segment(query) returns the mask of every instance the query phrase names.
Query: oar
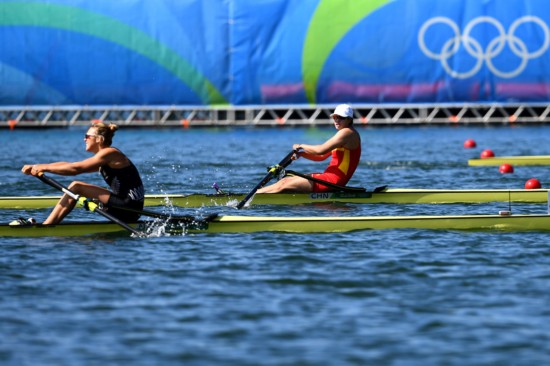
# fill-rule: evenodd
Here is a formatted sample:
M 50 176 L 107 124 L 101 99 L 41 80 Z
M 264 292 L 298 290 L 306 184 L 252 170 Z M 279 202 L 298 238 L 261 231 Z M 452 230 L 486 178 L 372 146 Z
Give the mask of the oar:
M 86 197 L 82 197 L 78 195 L 71 191 L 60 183 L 53 179 L 43 174 L 44 173 L 39 173 L 37 176 L 40 180 L 49 185 L 57 189 L 66 194 L 75 200 L 84 207 L 91 211 L 99 214 L 111 221 L 119 225 L 130 232 L 140 237 L 144 237 L 145 234 L 137 230 L 115 217 L 106 212 L 99 207 L 95 202 L 89 201 Z
M 183 221 L 192 222 L 197 220 L 196 216 L 188 215 L 175 215 L 162 213 L 154 211 L 144 210 L 139 210 L 125 207 L 117 206 L 107 206 L 114 208 L 118 210 L 122 210 L 130 212 L 137 213 L 143 216 L 168 220 Z
M 388 186 L 389 185 L 382 185 L 384 186 L 379 186 L 374 188 L 372 191 L 373 193 L 377 193 L 386 191 Z
M 337 185 L 317 178 L 312 177 L 311 175 L 307 175 L 296 172 L 291 170 L 287 170 L 286 173 L 289 175 L 299 176 L 308 180 L 316 182 L 331 188 L 333 188 L 339 191 L 348 192 L 367 192 L 366 188 L 360 187 L 353 187 Z M 374 188 L 371 192 L 373 193 L 377 193 L 385 191 L 389 185 L 384 185 L 380 186 Z
M 116 206 L 108 206 L 110 207 L 131 212 L 138 213 L 143 216 L 161 219 L 166 221 L 168 232 L 172 234 L 179 233 L 182 229 L 174 229 L 174 225 L 178 225 L 186 227 L 186 228 L 191 227 L 199 228 L 207 226 L 209 222 L 215 219 L 219 215 L 216 213 L 209 214 L 205 217 L 198 217 L 190 215 L 178 215 L 166 214 L 153 211 L 145 210 L 138 210 L 124 207 Z
M 286 171 L 288 175 L 292 175 L 300 177 L 326 186 L 340 191 L 349 192 L 365 192 L 366 190 L 365 188 L 361 187 L 353 187 L 337 185 L 308 175 L 302 174 L 291 170 L 287 170 L 289 171 Z
M 293 150 L 282 159 L 280 163 L 276 165 L 269 168 L 268 173 L 252 190 L 251 192 L 246 195 L 244 199 L 237 204 L 237 209 L 241 209 L 254 195 L 257 191 L 257 190 L 261 188 L 266 184 L 277 174 L 283 169 L 289 165 L 292 161 L 292 156 L 298 151 Z

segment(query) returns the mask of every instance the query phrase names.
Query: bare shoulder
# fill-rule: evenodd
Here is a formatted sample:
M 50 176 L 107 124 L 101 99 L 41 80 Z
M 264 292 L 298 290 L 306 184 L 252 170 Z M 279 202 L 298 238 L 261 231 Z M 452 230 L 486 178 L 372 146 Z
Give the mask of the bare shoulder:
M 359 145 L 361 144 L 361 140 L 360 135 L 357 130 L 356 130 L 352 127 L 348 127 L 350 128 L 345 128 L 338 131 L 337 134 L 338 138 L 342 140 L 342 145 L 350 149 L 354 149 Z
M 347 127 L 349 128 L 344 128 L 340 130 L 335 135 L 345 139 L 361 138 L 358 132 L 358 131 L 351 127 Z
M 129 164 L 129 160 L 119 149 L 112 147 L 102 148 L 96 155 L 97 156 L 106 163 L 113 167 L 122 165 L 123 166 Z
M 115 158 L 115 159 L 120 156 L 124 156 L 121 151 L 113 147 L 106 147 L 104 148 L 103 148 L 97 152 L 96 156 L 111 159 Z

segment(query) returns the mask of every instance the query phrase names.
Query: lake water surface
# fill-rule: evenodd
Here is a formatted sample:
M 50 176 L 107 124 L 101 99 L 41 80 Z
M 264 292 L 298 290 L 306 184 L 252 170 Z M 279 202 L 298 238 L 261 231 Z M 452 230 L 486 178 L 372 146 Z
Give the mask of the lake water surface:
M 0 363 L 4 365 L 358 365 L 538 365 L 550 363 L 550 242 L 548 234 L 411 230 L 392 230 L 331 234 L 207 234 L 139 239 L 122 236 L 70 238 L 0 238 Z M 549 167 L 516 167 L 514 174 L 501 175 L 496 167 L 468 167 L 466 162 L 488 147 L 498 155 L 550 155 L 550 126 L 512 127 L 421 127 L 361 128 L 363 159 L 350 185 L 371 188 L 386 184 L 394 188 L 522 188 L 527 179 L 537 177 L 545 187 L 550 186 Z M 333 128 L 261 129 L 130 129 L 121 127 L 112 144 L 125 152 L 140 169 L 148 193 L 213 193 L 212 182 L 232 192 L 249 192 L 266 173 L 266 167 L 281 161 L 295 143 L 319 144 L 334 133 Z M 20 174 L 22 164 L 86 159 L 83 137 L 86 127 L 66 129 L 0 131 L 0 195 L 49 195 L 58 193 L 35 178 Z M 508 203 L 474 205 L 343 205 L 252 207 L 238 212 L 232 207 L 177 209 L 180 214 L 309 215 L 330 216 L 495 213 L 508 207 Z M 48 210 L 2 211 L 0 218 L 5 223 L 20 215 L 45 219 Z M 299 159 L 290 168 L 304 173 L 323 170 L 326 164 Z M 516 213 L 546 213 L 546 205 L 516 205 L 511 208 Z M 102 219 L 78 208 L 69 216 L 73 220 Z M 103 184 L 98 174 L 87 174 L 77 179 Z M 463 149 L 463 143 L 468 137 L 477 140 L 478 149 Z M 72 177 L 55 177 L 68 185 Z

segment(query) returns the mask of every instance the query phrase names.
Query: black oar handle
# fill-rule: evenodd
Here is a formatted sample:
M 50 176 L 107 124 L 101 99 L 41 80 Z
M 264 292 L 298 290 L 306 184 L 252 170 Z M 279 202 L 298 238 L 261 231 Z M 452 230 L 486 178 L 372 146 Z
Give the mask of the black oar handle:
M 143 216 L 147 216 L 150 217 L 163 219 L 168 220 L 172 220 L 192 222 L 197 220 L 196 216 L 188 215 L 181 215 L 161 213 L 153 211 L 145 210 L 139 210 L 131 208 L 119 206 L 107 206 L 114 208 L 118 210 L 122 210 L 139 214 Z
M 283 158 L 279 164 L 280 166 L 284 167 L 289 166 L 292 161 L 292 157 L 296 154 L 297 154 L 299 149 L 294 149 L 296 150 L 293 150 Z
M 251 192 L 246 195 L 244 199 L 239 202 L 236 207 L 237 209 L 241 209 L 254 195 L 257 191 L 257 190 L 261 188 L 266 184 L 282 169 L 288 166 L 292 162 L 292 158 L 299 150 L 293 150 L 285 156 L 277 165 L 270 168 L 268 174 L 253 188 Z
M 119 225 L 128 231 L 140 237 L 146 236 L 145 234 L 137 230 L 115 217 L 101 209 L 96 203 L 89 201 L 84 197 L 82 197 L 71 191 L 66 187 L 52 178 L 47 176 L 40 172 L 37 176 L 40 180 L 49 185 L 59 190 L 68 195 L 89 210 L 97 213 L 101 215 L 111 221 Z
M 75 200 L 79 200 L 80 196 L 74 193 L 67 188 L 65 188 L 62 184 L 51 178 L 45 175 L 41 172 L 39 172 L 37 176 L 41 181 L 65 193 Z

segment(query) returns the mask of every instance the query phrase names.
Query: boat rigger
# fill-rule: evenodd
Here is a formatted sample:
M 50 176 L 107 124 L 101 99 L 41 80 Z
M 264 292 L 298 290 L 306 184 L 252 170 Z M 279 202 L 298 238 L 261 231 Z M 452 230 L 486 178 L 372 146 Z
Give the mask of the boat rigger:
M 375 204 L 379 203 L 392 204 L 439 204 L 462 203 L 510 202 L 523 203 L 546 203 L 548 199 L 548 189 L 472 189 L 462 190 L 389 188 L 381 192 L 366 191 L 362 192 L 334 192 L 299 194 L 256 194 L 250 203 L 252 205 L 288 205 L 328 203 Z M 164 195 L 146 195 L 145 206 L 160 206 L 171 205 L 186 208 L 216 206 L 234 206 L 244 198 L 245 194 L 191 194 L 187 195 L 171 194 Z M 5 196 L 0 198 L 0 209 L 37 209 L 53 207 L 58 200 L 59 196 Z
M 175 220 L 167 222 L 159 227 L 159 221 L 141 222 L 130 224 L 136 230 L 156 236 L 160 233 L 170 235 L 179 235 L 193 233 L 244 233 L 267 232 L 310 233 L 331 233 L 370 230 L 403 229 L 454 230 L 483 231 L 511 231 L 515 232 L 538 231 L 550 231 L 550 215 L 513 215 L 506 214 L 498 215 L 407 216 L 309 217 L 229 216 L 213 216 L 206 218 L 190 218 L 183 220 Z M 131 235 L 121 226 L 111 222 L 65 222 L 57 225 L 45 225 L 11 226 L 7 224 L 0 225 L 0 237 L 35 237 L 58 236 L 79 236 L 109 234 Z

